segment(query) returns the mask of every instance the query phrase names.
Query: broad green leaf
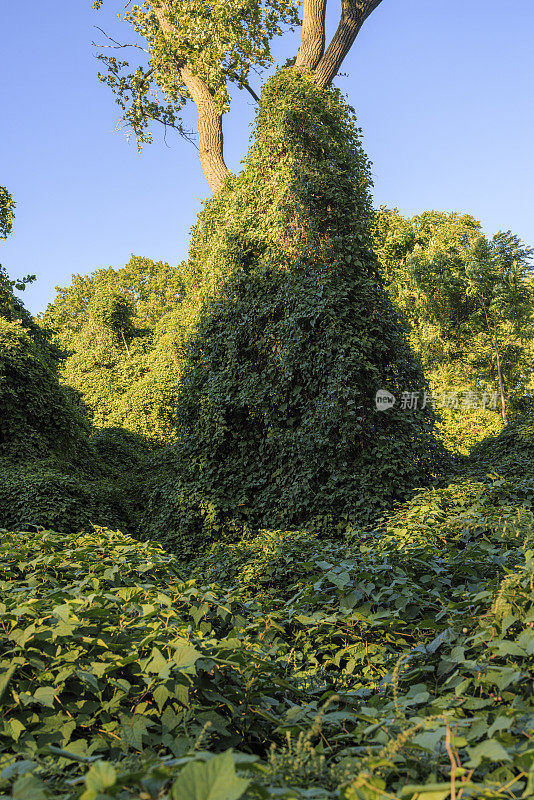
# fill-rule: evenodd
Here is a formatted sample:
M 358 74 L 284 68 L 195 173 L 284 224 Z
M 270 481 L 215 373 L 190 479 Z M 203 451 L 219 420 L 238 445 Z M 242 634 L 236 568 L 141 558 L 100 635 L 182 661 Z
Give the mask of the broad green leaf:
M 186 765 L 174 783 L 172 789 L 172 800 L 238 800 L 244 793 L 250 782 L 237 776 L 231 749 L 212 758 L 206 762 L 194 762 Z
M 143 737 L 146 733 L 149 722 L 148 718 L 140 714 L 127 715 L 125 714 L 120 714 L 121 730 L 123 738 L 129 745 L 138 750 L 142 750 L 143 746 Z
M 186 668 L 192 666 L 202 655 L 192 646 L 185 642 L 181 643 L 174 644 L 175 650 L 173 656 L 173 660 L 176 665 L 181 668 Z
M 104 761 L 99 761 L 91 766 L 85 778 L 85 791 L 81 796 L 80 800 L 92 800 L 105 791 L 116 784 L 116 771 L 114 767 L 111 763 Z
M 4 673 L 0 675 L 0 701 L 1 701 L 7 688 L 14 673 L 17 667 L 16 665 L 11 665 Z
M 48 686 L 42 686 L 35 691 L 33 695 L 34 700 L 42 705 L 52 708 L 54 707 L 54 697 L 57 691 L 54 687 Z
M 496 762 L 500 763 L 504 761 L 509 761 L 512 759 L 502 745 L 496 739 L 489 739 L 474 747 L 467 749 L 471 760 L 465 765 L 470 768 L 476 768 L 481 764 L 482 760 L 486 759 L 492 762 Z

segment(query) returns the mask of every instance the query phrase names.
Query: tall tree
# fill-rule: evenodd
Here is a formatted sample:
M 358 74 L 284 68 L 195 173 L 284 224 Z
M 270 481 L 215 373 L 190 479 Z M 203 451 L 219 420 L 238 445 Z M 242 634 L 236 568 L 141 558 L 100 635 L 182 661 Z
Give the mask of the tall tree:
M 120 269 L 106 268 L 97 270 L 87 276 L 74 275 L 70 286 L 57 289 L 57 295 L 42 317 L 41 323 L 53 332 L 54 340 L 67 354 L 61 369 L 61 379 L 80 393 L 89 410 L 92 422 L 99 427 L 122 427 L 159 441 L 171 438 L 169 393 L 176 390 L 176 338 L 174 316 L 183 296 L 182 268 L 132 255 L 130 261 Z
M 520 239 L 509 231 L 505 232 L 500 231 L 489 241 L 481 239 L 467 271 L 467 295 L 475 304 L 473 327 L 478 327 L 489 341 L 492 365 L 497 374 L 501 404 L 501 411 L 504 424 L 508 424 L 506 405 L 506 375 L 509 363 L 515 365 L 518 353 L 522 351 L 521 340 L 528 330 L 532 333 L 534 298 L 532 278 L 533 272 L 531 258 L 534 251 L 523 244 Z
M 299 0 L 282 0 L 231 2 L 227 0 L 147 0 L 139 6 L 126 5 L 123 17 L 144 41 L 144 46 L 132 43 L 136 54 L 143 52 L 148 58 L 137 63 L 131 72 L 132 63 L 103 54 L 99 56 L 107 66 L 107 74 L 100 76 L 113 90 L 124 113 L 122 120 L 133 129 L 140 145 L 151 140 L 149 124 L 156 120 L 179 131 L 183 136 L 189 136 L 181 118 L 182 109 L 188 101 L 194 102 L 198 112 L 198 141 L 200 162 L 212 192 L 219 192 L 229 174 L 224 158 L 223 115 L 230 109 L 230 85 L 248 90 L 257 100 L 257 94 L 249 84 L 249 75 L 273 64 L 270 46 L 273 37 L 299 24 Z M 304 0 L 302 7 L 302 36 L 295 64 L 298 69 L 309 72 L 318 86 L 324 89 L 330 85 L 351 48 L 364 22 L 382 0 L 341 0 L 341 13 L 338 27 L 330 43 L 326 46 L 326 12 L 328 0 Z M 93 7 L 100 8 L 104 0 L 95 0 Z M 110 40 L 115 48 L 128 46 Z
M 497 386 L 503 423 L 507 424 L 507 401 L 519 399 L 527 390 L 531 367 L 530 349 L 534 340 L 533 313 L 534 300 L 531 250 L 510 232 L 500 232 L 490 239 L 483 235 L 480 223 L 470 215 L 432 211 L 407 219 L 394 211 L 381 209 L 375 218 L 374 244 L 390 294 L 409 325 L 412 345 L 420 355 L 434 393 L 477 392 Z M 456 428 L 461 414 L 452 414 L 451 423 Z

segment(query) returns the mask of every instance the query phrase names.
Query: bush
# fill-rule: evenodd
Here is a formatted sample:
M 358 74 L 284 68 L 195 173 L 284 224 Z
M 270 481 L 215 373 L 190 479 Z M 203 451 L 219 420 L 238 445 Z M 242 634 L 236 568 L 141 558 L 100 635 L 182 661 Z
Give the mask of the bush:
M 124 771 L 142 751 L 149 762 L 165 754 L 178 758 L 188 754 L 209 723 L 207 738 L 218 750 L 237 745 L 249 750 L 259 748 L 272 724 L 258 716 L 257 712 L 288 708 L 286 691 L 275 684 L 281 669 L 264 661 L 256 645 L 240 634 L 245 607 L 234 594 L 196 586 L 195 581 L 184 581 L 176 560 L 154 544 L 137 542 L 127 536 L 100 528 L 82 535 L 62 535 L 48 531 L 0 533 L 0 583 L 3 601 L 0 607 L 5 627 L 0 638 L 0 698 L 5 723 L 0 739 L 0 765 L 4 767 L 18 758 L 15 766 L 1 772 L 0 785 L 5 786 L 30 767 L 46 777 L 48 789 L 63 792 L 62 796 L 73 797 L 68 783 L 89 765 L 103 756 L 120 764 Z
M 522 480 L 534 487 L 534 412 L 528 411 L 517 415 L 515 419 L 506 426 L 497 437 L 489 437 L 473 449 L 469 468 L 477 473 L 490 472 L 496 472 L 515 480 Z
M 0 416 L 2 420 L 0 431 L 0 456 L 14 455 L 18 458 L 30 455 L 48 455 L 50 451 L 63 454 L 74 449 L 88 429 L 87 423 L 74 408 L 66 391 L 59 384 L 55 367 L 38 341 L 23 326 L 19 320 L 10 322 L 0 315 Z
M 522 541 L 497 526 L 458 527 L 463 508 L 471 519 L 477 487 L 457 486 L 439 496 L 440 517 L 435 540 L 407 542 L 399 529 L 404 512 L 410 525 L 428 513 L 420 497 L 396 512 L 385 537 L 381 532 L 358 534 L 346 545 L 297 532 L 265 532 L 241 545 L 219 545 L 203 562 L 207 573 L 219 570 L 233 584 L 225 588 L 183 578 L 183 566 L 158 546 L 102 529 L 81 535 L 1 532 L 0 540 L 0 586 L 2 590 L 0 650 L 0 700 L 3 723 L 0 732 L 0 788 L 18 798 L 96 800 L 99 796 L 195 799 L 219 781 L 238 800 L 332 800 L 387 796 L 415 800 L 425 794 L 482 797 L 529 797 L 534 754 L 528 738 L 532 733 L 532 551 L 522 552 Z M 496 496 L 488 501 L 479 496 L 479 509 L 494 509 Z M 451 755 L 460 767 L 451 775 Z

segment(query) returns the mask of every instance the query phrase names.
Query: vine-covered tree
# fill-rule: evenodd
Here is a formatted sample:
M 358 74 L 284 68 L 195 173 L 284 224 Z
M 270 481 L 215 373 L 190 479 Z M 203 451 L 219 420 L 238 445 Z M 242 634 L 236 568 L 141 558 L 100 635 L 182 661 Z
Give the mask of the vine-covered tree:
M 144 47 L 134 42 L 135 53 L 145 52 L 147 59 L 133 64 L 104 54 L 99 56 L 107 66 L 107 74 L 100 76 L 113 90 L 123 111 L 123 121 L 132 128 L 140 144 L 151 140 L 150 122 L 159 121 L 187 136 L 181 115 L 182 109 L 191 100 L 198 109 L 198 141 L 200 161 L 210 188 L 217 194 L 229 174 L 224 157 L 223 132 L 223 115 L 229 110 L 231 85 L 247 90 L 258 100 L 256 93 L 249 84 L 250 73 L 273 65 L 270 43 L 273 37 L 299 24 L 300 0 L 246 0 L 238 2 L 232 0 L 148 0 L 132 7 L 127 3 L 122 15 L 144 41 Z M 383 0 L 341 0 L 341 14 L 338 27 L 330 43 L 326 46 L 326 18 L 327 0 L 303 0 L 301 45 L 294 60 L 295 68 L 309 73 L 320 89 L 330 85 L 350 50 L 364 22 Z M 100 8 L 105 0 L 95 0 L 93 7 Z
M 126 64 L 106 55 L 109 85 L 115 90 L 125 118 L 142 141 L 149 137 L 152 119 L 176 126 L 185 135 L 180 113 L 189 99 L 198 105 L 200 160 L 215 197 L 206 205 L 193 232 L 188 260 L 183 269 L 184 296 L 170 326 L 179 382 L 170 401 L 175 441 L 164 458 L 147 511 L 146 532 L 185 555 L 193 555 L 204 542 L 249 528 L 305 526 L 325 532 L 376 519 L 388 504 L 404 499 L 414 486 L 423 486 L 437 471 L 442 450 L 434 436 L 434 414 L 429 407 L 406 412 L 400 403 L 386 412 L 377 411 L 376 392 L 413 393 L 427 386 L 418 361 L 410 349 L 404 329 L 385 290 L 372 249 L 370 171 L 354 113 L 331 84 L 366 18 L 380 3 L 343 0 L 339 26 L 327 47 L 325 32 L 326 0 L 304 0 L 300 51 L 262 87 L 253 142 L 240 175 L 229 175 L 223 156 L 222 116 L 229 109 L 231 84 L 247 88 L 251 71 L 271 65 L 271 37 L 298 23 L 296 0 L 223 0 L 161 0 L 127 8 L 125 16 L 145 42 L 148 62 L 129 72 Z
M 54 339 L 66 354 L 61 371 L 62 380 L 79 392 L 90 412 L 92 422 L 99 427 L 121 427 L 159 441 L 172 439 L 168 401 L 169 392 L 177 390 L 176 358 L 173 335 L 173 317 L 182 300 L 183 290 L 181 268 L 133 255 L 124 267 L 99 269 L 86 276 L 74 275 L 70 287 L 57 287 L 57 295 L 42 317 L 41 323 L 53 333 Z

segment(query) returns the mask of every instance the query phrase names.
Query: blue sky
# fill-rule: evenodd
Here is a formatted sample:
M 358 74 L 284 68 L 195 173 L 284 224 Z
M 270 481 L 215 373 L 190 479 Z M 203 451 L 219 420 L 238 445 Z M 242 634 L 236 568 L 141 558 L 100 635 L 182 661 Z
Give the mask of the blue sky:
M 35 272 L 38 279 L 22 297 L 33 314 L 42 311 L 54 296 L 54 287 L 69 285 L 71 273 L 88 273 L 100 267 L 124 265 L 132 253 L 176 264 L 186 256 L 190 230 L 203 199 L 209 195 L 194 148 L 176 136 L 167 136 L 167 145 L 157 129 L 154 143 L 138 155 L 135 143 L 114 129 L 119 113 L 109 90 L 97 80 L 98 63 L 90 42 L 103 39 L 95 24 L 128 41 L 130 31 L 115 19 L 125 0 L 106 0 L 102 12 L 91 11 L 91 0 L 10 3 L 0 0 L 2 22 L 0 160 L 0 185 L 6 185 L 17 200 L 17 217 L 13 236 L 0 246 L 0 261 L 13 277 Z M 534 155 L 532 146 L 534 122 L 534 2 L 528 0 L 385 0 L 365 24 L 337 82 L 357 110 L 367 152 L 373 163 L 375 205 L 397 206 L 406 215 L 430 209 L 465 211 L 480 219 L 488 233 L 509 228 L 534 246 Z M 227 162 L 236 171 L 246 149 L 255 107 L 250 96 L 237 94 L 233 111 L 226 119 Z M 296 41 L 290 37 L 274 45 L 281 62 L 295 53 Z M 330 27 L 334 25 L 339 3 L 331 1 Z

